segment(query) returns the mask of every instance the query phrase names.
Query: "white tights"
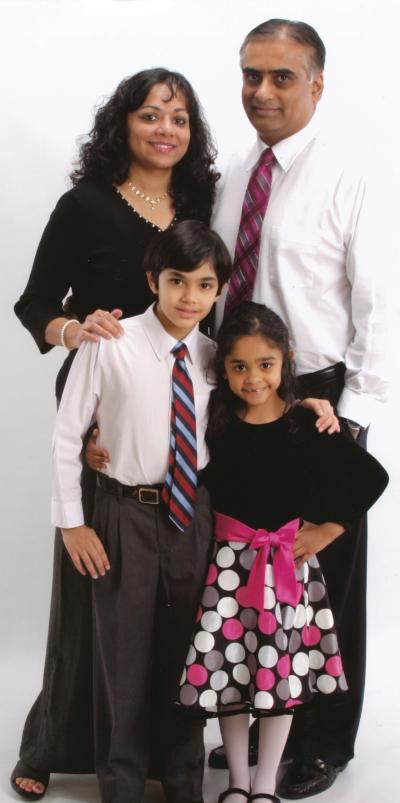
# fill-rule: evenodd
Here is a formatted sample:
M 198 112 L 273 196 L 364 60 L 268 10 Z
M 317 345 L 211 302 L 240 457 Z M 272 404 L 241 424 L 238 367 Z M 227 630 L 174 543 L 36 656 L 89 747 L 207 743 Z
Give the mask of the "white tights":
M 260 717 L 259 728 L 258 763 L 251 790 L 253 794 L 260 793 L 275 794 L 276 776 L 281 758 L 289 733 L 293 716 L 289 714 L 274 716 Z M 229 770 L 229 787 L 238 787 L 250 791 L 250 773 L 248 763 L 249 733 L 249 715 L 245 713 L 221 717 L 219 721 Z M 232 794 L 226 798 L 225 803 L 245 803 L 242 795 Z

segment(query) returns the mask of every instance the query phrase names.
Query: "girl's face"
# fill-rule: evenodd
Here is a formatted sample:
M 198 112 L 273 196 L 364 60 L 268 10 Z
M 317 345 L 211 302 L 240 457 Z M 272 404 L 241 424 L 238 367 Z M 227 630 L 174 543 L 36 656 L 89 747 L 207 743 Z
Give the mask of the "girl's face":
M 129 113 L 127 117 L 127 131 L 128 143 L 132 156 L 132 164 L 137 164 L 146 169 L 170 169 L 182 159 L 186 153 L 190 143 L 190 126 L 186 99 L 180 90 L 173 96 L 169 87 L 163 84 L 155 84 L 150 90 L 143 103 L 138 109 Z
M 224 360 L 225 375 L 232 392 L 246 404 L 247 409 L 256 408 L 260 416 L 273 417 L 283 404 L 277 392 L 282 380 L 282 372 L 283 356 L 281 350 L 272 342 L 259 335 L 242 336 L 236 340 L 232 350 Z

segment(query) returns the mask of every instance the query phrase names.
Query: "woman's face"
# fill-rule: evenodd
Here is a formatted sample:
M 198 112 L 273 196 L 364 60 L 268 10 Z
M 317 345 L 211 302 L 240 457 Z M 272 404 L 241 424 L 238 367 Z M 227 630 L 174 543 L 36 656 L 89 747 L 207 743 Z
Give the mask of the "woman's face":
M 182 159 L 186 153 L 190 143 L 190 130 L 189 117 L 185 96 L 179 91 L 172 97 L 170 88 L 164 84 L 155 84 L 150 90 L 143 103 L 138 109 L 128 114 L 127 119 L 127 131 L 128 143 L 132 156 L 132 163 L 148 169 L 170 169 Z

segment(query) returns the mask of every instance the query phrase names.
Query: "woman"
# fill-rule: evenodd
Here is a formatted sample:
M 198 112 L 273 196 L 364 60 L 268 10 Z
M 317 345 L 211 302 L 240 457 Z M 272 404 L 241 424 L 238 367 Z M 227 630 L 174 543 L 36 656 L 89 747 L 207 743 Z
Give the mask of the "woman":
M 59 400 L 76 349 L 82 341 L 122 335 L 118 318 L 142 313 L 153 300 L 141 264 L 148 243 L 179 219 L 194 218 L 208 223 L 218 175 L 214 169 L 215 151 L 197 99 L 188 81 L 181 74 L 158 68 L 140 72 L 121 83 L 107 103 L 98 110 L 89 139 L 81 148 L 78 166 L 71 175 L 73 188 L 61 197 L 42 236 L 27 287 L 15 307 L 16 314 L 31 333 L 43 354 L 56 345 L 65 345 L 70 351 L 57 377 L 56 394 Z M 24 798 L 36 800 L 46 792 L 50 772 L 76 773 L 93 772 L 92 694 L 91 583 L 75 571 L 57 531 L 55 545 L 53 585 L 48 642 L 42 691 L 30 711 L 24 729 L 19 760 L 11 776 L 12 787 Z M 91 519 L 95 475 L 86 468 L 82 476 L 86 519 Z

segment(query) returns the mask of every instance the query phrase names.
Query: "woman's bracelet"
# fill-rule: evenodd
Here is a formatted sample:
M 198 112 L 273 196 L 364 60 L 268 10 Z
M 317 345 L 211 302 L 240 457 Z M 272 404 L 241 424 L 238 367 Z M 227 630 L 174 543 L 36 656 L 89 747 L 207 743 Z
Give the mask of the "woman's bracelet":
M 74 322 L 79 324 L 79 321 L 76 320 L 78 319 L 72 318 L 66 321 L 63 325 L 60 331 L 60 345 L 66 348 L 70 348 L 66 345 L 64 338 L 66 329 L 69 325 Z

